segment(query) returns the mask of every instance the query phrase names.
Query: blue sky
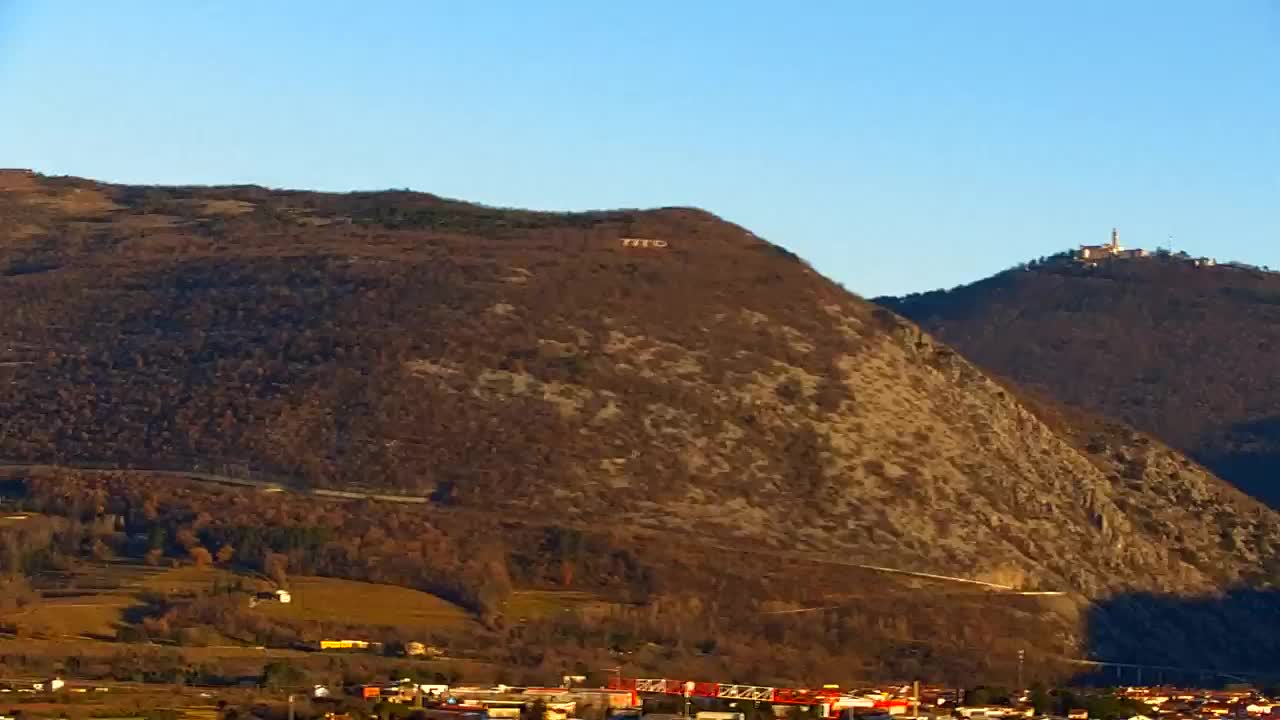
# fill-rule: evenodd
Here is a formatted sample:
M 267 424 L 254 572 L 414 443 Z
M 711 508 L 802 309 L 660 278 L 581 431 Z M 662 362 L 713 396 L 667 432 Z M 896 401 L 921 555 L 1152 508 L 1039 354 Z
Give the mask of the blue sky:
M 971 281 L 1023 260 L 1086 242 L 1102 242 L 1116 225 L 1129 245 L 1171 244 L 1195 253 L 1280 267 L 1280 1 L 1105 0 L 716 2 L 342 2 L 0 0 L 0 166 L 145 183 L 243 183 L 336 190 L 405 187 L 492 204 L 552 209 L 686 205 L 702 206 L 798 252 L 825 273 L 864 295 L 921 290 Z

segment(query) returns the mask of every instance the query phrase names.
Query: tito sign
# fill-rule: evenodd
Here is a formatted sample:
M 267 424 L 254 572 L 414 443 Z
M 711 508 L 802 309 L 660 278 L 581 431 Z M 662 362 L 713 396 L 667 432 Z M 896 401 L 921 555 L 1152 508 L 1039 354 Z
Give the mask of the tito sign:
M 632 238 L 621 238 L 622 247 L 633 248 L 664 248 L 668 247 L 667 241 L 654 239 Z

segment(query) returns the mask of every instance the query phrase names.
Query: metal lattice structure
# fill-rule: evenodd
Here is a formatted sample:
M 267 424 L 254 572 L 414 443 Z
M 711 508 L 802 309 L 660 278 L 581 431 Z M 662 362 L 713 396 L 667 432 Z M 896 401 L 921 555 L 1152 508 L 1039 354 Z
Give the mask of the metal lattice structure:
M 676 695 L 688 697 L 699 697 L 799 705 L 818 705 L 832 703 L 840 697 L 840 691 L 833 689 L 804 689 L 688 681 L 662 678 L 648 678 L 625 680 L 618 678 L 613 684 L 638 693 Z
M 895 707 L 904 709 L 909 705 L 909 700 L 859 697 L 843 694 L 837 687 L 825 687 L 820 689 L 798 688 L 786 688 L 691 681 L 665 678 L 625 679 L 618 675 L 610 679 L 610 689 L 625 690 L 636 694 L 660 694 L 682 696 L 687 699 L 694 698 L 719 698 L 729 700 L 816 707 L 827 720 L 833 720 L 839 716 L 842 708 L 859 707 L 872 707 L 884 709 L 893 714 Z
M 756 701 L 772 701 L 775 694 L 775 688 L 762 686 L 737 685 L 729 684 L 719 684 L 718 688 L 717 697 L 729 699 L 736 699 Z
M 668 681 L 664 679 L 635 679 L 635 691 L 639 693 L 650 693 L 677 694 L 681 691 L 677 689 L 668 691 L 667 687 Z

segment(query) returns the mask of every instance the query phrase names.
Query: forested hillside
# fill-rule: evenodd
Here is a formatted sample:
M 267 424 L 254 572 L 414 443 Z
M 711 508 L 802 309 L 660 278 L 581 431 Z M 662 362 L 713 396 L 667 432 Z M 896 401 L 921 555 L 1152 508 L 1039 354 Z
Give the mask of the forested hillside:
M 593 629 L 670 648 L 669 659 L 707 653 L 678 628 L 716 626 L 718 643 L 736 633 L 731 668 L 771 648 L 822 648 L 875 674 L 911 666 L 939 674 L 979 658 L 1009 658 L 1019 642 L 1055 659 L 1089 652 L 1090 630 L 1076 605 L 990 610 L 1026 588 L 1101 602 L 1138 592 L 1173 598 L 1270 584 L 1280 543 L 1280 517 L 1147 435 L 1080 417 L 991 378 L 908 321 L 842 290 L 786 250 L 703 211 L 683 208 L 562 214 L 492 209 L 410 192 L 327 194 L 247 188 L 133 187 L 9 172 L 0 177 L 0 305 L 0 459 L 71 466 L 200 469 L 273 477 L 296 487 L 377 488 L 429 496 L 427 506 L 386 513 L 388 526 L 370 534 L 375 506 L 285 511 L 180 498 L 174 515 L 136 510 L 147 500 L 136 496 L 115 514 L 170 524 L 213 555 L 226 543 L 231 563 L 262 563 L 259 550 L 238 557 L 251 527 L 329 528 L 251 541 L 318 573 L 414 584 L 488 614 L 500 606 L 504 583 L 582 587 L 643 608 Z M 970 602 L 916 594 L 883 573 L 857 574 L 857 564 L 973 579 L 1003 590 Z M 22 477 L 24 497 L 44 512 L 62 512 L 51 491 L 129 498 L 129 473 L 98 486 L 74 474 Z M 392 563 L 385 542 L 420 537 L 419 550 Z M 160 551 L 188 559 L 191 544 L 166 542 Z M 849 650 L 850 637 L 874 638 L 874 650 Z M 1009 634 L 992 633 L 983 617 L 1003 617 Z
M 1253 268 L 1222 265 L 1204 268 L 1177 256 L 1155 256 L 1138 260 L 1106 262 L 1094 269 L 1066 262 L 1009 271 L 965 287 L 898 298 L 881 298 L 878 302 L 914 320 L 992 372 L 1042 390 L 1061 401 L 1127 422 L 1180 448 L 1250 494 L 1274 505 L 1280 504 L 1280 332 L 1280 274 Z

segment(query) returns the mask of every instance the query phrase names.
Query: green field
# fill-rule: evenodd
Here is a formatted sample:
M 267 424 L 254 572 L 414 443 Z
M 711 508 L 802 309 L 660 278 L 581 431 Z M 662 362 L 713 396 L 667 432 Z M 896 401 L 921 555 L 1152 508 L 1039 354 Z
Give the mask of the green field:
M 35 584 L 44 597 L 40 604 L 0 617 L 0 621 L 20 623 L 29 633 L 45 637 L 71 637 L 112 638 L 127 609 L 140 604 L 145 593 L 173 595 L 199 594 L 219 585 L 241 585 L 247 590 L 268 590 L 273 585 L 260 577 L 212 567 L 153 567 L 138 563 L 104 562 L 84 563 L 71 570 L 40 575 Z M 288 580 L 292 603 L 263 602 L 253 610 L 270 617 L 360 625 L 405 627 L 426 630 L 458 630 L 475 622 L 474 618 L 461 607 L 433 595 L 409 588 L 322 577 L 294 576 Z
M 605 611 L 613 605 L 600 600 L 590 593 L 575 591 L 519 590 L 512 593 L 502 607 L 503 613 L 513 621 L 544 619 L 559 613 L 575 611 L 589 612 L 594 611 Z
M 217 584 L 232 585 L 238 581 L 242 583 L 246 589 L 253 589 L 259 586 L 265 589 L 270 583 L 254 576 L 237 573 L 219 568 L 190 566 L 181 566 L 154 573 L 144 573 L 139 582 L 139 586 L 145 590 L 170 594 L 198 593 L 206 591 Z
M 157 567 L 135 562 L 110 561 L 82 563 L 67 571 L 45 573 L 35 578 L 34 584 L 44 597 L 40 603 L 0 617 L 0 621 L 21 626 L 24 637 L 55 639 L 84 639 L 113 640 L 128 610 L 141 604 L 147 594 L 196 595 L 220 586 L 239 586 L 248 591 L 273 589 L 273 584 L 260 576 L 214 567 Z M 324 577 L 293 576 L 287 582 L 293 601 L 287 604 L 265 601 L 245 610 L 271 618 L 370 627 L 394 627 L 424 633 L 448 633 L 480 627 L 477 618 L 462 607 L 429 593 L 404 587 Z M 535 621 L 567 612 L 607 613 L 613 605 L 585 592 L 538 590 L 514 591 L 500 609 L 511 622 Z M 241 644 L 220 639 L 219 646 Z
M 33 578 L 32 585 L 43 597 L 38 604 L 0 616 L 0 621 L 21 625 L 29 634 L 53 638 L 61 637 L 113 639 L 126 610 L 140 604 L 144 593 L 184 594 L 201 592 L 220 582 L 231 583 L 241 577 L 229 571 L 214 568 L 180 567 L 156 567 L 134 562 L 94 562 L 78 564 L 70 570 L 41 573 Z M 244 577 L 245 585 L 253 588 L 254 578 Z
M 287 605 L 271 602 L 259 604 L 258 609 L 268 616 L 294 619 L 362 625 L 389 625 L 427 629 L 456 630 L 476 622 L 463 608 L 431 594 L 403 587 L 321 577 L 293 577 L 288 581 L 293 601 Z
M 117 626 L 125 609 L 137 603 L 135 598 L 129 595 L 103 594 L 88 599 L 80 598 L 57 598 L 45 600 L 38 605 L 21 612 L 11 614 L 3 619 L 16 622 L 36 633 L 51 637 L 69 636 L 78 638 L 83 637 L 111 638 L 115 636 Z

